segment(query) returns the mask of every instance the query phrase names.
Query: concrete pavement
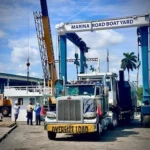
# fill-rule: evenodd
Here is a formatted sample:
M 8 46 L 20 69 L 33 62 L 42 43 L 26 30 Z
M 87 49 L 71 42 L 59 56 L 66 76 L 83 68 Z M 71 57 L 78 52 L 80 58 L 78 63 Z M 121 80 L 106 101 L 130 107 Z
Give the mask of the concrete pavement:
M 17 124 L 15 124 L 15 123 L 11 121 L 11 117 L 10 116 L 8 117 L 3 117 L 2 121 L 0 121 L 0 142 L 8 136 L 17 126 Z
M 17 126 L 15 123 L 12 127 L 0 127 L 0 142 L 8 136 Z
M 48 149 L 57 150 L 85 150 L 83 149 L 90 150 L 149 150 L 150 146 L 150 129 L 148 128 L 144 128 L 140 126 L 140 121 L 137 117 L 131 124 L 125 125 L 120 126 L 113 130 L 108 130 L 104 131 L 100 138 L 100 141 L 94 141 L 91 137 L 87 135 L 83 136 L 73 136 L 69 134 L 58 134 L 56 138 L 56 140 L 49 140 L 47 136 L 47 132 L 44 130 L 43 125 L 39 126 L 33 125 L 34 126 L 27 125 L 23 122 L 18 122 L 18 127 L 6 138 L 0 144 L 0 148 L 3 150 L 18 150 L 22 149 L 31 150 L 50 150 Z

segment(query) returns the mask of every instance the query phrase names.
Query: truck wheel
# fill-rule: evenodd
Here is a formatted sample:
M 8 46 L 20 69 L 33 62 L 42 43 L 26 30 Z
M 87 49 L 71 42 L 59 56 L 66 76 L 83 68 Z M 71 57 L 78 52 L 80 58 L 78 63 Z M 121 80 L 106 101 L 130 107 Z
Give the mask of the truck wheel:
M 48 132 L 48 137 L 50 140 L 54 140 L 56 138 L 56 134 L 57 133 L 48 131 L 47 134 Z
M 150 127 L 150 116 L 148 115 L 147 115 L 143 116 L 143 118 L 142 123 L 144 127 Z
M 143 126 L 143 115 L 141 113 L 141 126 Z
M 115 128 L 118 124 L 118 121 L 117 116 L 114 112 L 112 119 L 112 122 L 108 125 L 108 129 L 112 129 L 111 130 Z
M 100 124 L 97 124 L 97 131 L 93 133 L 92 134 L 93 137 L 91 138 L 97 141 L 101 138 L 100 137 L 101 129 Z
M 7 117 L 9 114 L 9 109 L 6 107 L 4 107 L 1 112 L 4 117 Z

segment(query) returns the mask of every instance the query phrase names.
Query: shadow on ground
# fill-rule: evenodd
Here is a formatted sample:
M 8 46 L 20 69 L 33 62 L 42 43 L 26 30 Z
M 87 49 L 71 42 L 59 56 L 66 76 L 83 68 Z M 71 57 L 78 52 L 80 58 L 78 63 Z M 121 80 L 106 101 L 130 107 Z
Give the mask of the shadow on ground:
M 68 137 L 56 137 L 56 141 L 76 141 L 93 142 L 93 141 L 95 142 L 112 142 L 117 140 L 117 138 L 122 137 L 127 137 L 131 135 L 134 135 L 135 136 L 139 134 L 139 132 L 133 131 L 131 130 L 137 128 L 142 128 L 139 120 L 135 120 L 130 123 L 123 124 L 119 126 L 112 130 L 107 130 L 103 131 L 103 132 L 100 136 L 99 140 L 97 141 L 95 141 L 91 135 L 90 134 L 74 135 L 69 135 L 68 133 Z M 118 142 L 123 142 L 121 141 L 120 141 Z

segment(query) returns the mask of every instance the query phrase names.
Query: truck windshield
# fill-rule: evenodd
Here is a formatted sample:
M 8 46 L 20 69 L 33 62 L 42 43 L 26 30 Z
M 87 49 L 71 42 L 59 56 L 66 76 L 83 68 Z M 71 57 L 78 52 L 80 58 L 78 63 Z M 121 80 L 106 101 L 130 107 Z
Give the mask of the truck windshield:
M 94 95 L 94 92 L 95 86 L 91 85 L 78 85 L 74 86 L 67 86 L 66 89 L 67 90 L 66 95 L 71 95 L 69 96 L 78 95 Z

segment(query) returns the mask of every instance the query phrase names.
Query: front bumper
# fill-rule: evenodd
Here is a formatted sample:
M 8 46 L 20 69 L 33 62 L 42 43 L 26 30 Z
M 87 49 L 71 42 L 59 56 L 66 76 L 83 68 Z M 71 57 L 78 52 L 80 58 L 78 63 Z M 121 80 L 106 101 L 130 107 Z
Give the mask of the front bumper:
M 97 130 L 97 124 L 45 124 L 45 130 L 52 132 L 59 133 L 65 133 L 76 134 L 89 133 L 96 132 Z

